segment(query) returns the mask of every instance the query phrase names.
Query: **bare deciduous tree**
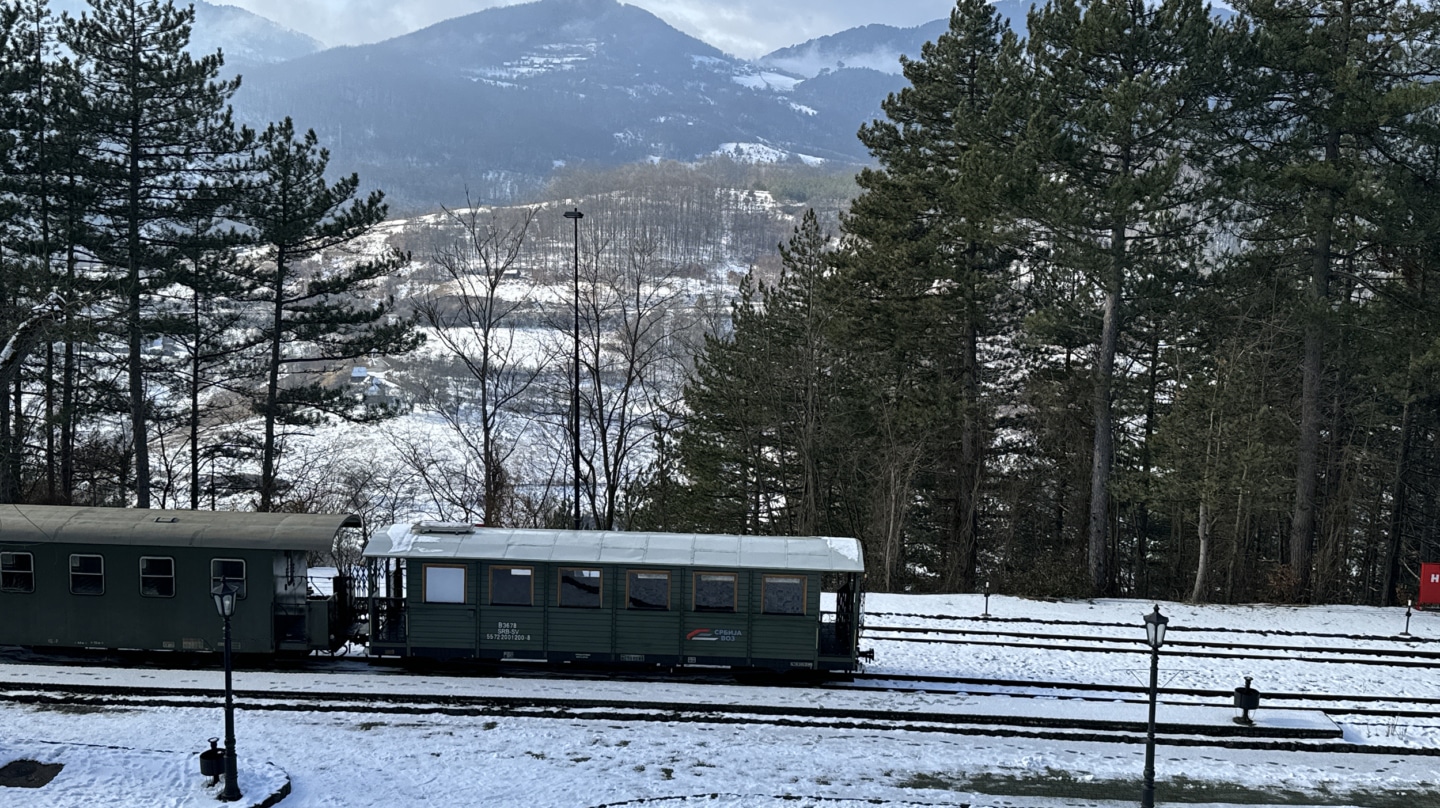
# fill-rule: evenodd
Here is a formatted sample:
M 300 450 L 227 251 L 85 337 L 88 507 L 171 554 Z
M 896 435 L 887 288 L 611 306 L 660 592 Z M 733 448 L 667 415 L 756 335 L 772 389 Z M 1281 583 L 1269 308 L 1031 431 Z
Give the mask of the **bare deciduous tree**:
M 532 303 L 533 285 L 521 263 L 535 212 L 533 208 L 508 209 L 503 216 L 492 209 L 445 210 L 455 234 L 436 248 L 430 257 L 447 281 L 417 305 L 418 316 L 460 368 L 460 372 L 438 376 L 424 385 L 424 400 L 449 425 L 466 453 L 478 463 L 479 514 L 486 525 L 503 525 L 512 486 L 506 464 L 524 433 L 521 403 L 542 369 L 516 320 Z M 443 498 L 470 514 L 473 503 L 464 502 L 452 492 Z

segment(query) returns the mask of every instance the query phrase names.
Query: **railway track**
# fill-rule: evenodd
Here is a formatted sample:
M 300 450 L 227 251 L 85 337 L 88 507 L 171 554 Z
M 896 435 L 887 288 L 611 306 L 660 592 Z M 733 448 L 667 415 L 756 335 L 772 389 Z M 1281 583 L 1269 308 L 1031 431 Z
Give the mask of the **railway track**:
M 1440 651 L 1409 648 L 1376 648 L 1332 645 L 1321 646 L 1169 639 L 1160 653 L 1162 657 L 1180 657 L 1269 661 L 1292 661 L 1328 664 L 1349 664 L 1431 668 L 1440 666 Z M 1121 637 L 1097 635 L 1045 634 L 977 628 L 953 628 L 929 626 L 885 626 L 867 625 L 861 634 L 865 640 L 948 645 L 962 645 L 1110 654 L 1150 654 L 1141 637 Z M 1387 638 L 1392 642 L 1412 642 Z M 1434 641 L 1424 640 L 1415 643 L 1430 643 Z
M 359 697 L 352 693 L 334 692 L 288 693 L 281 697 L 269 692 L 240 690 L 235 693 L 237 710 L 263 712 L 354 713 L 369 727 L 383 726 L 390 719 L 442 716 L 478 718 L 525 718 L 617 723 L 639 722 L 737 724 L 874 732 L 911 732 L 1106 743 L 1144 744 L 1144 726 L 1134 723 L 1089 719 L 947 713 L 900 713 L 890 710 L 686 702 L 642 706 L 601 699 L 384 694 Z M 142 688 L 95 685 L 36 688 L 32 685 L 0 682 L 0 702 L 46 709 L 93 710 L 184 708 L 216 708 L 220 693 L 217 688 Z M 1277 736 L 1246 727 L 1160 724 L 1156 725 L 1167 746 L 1344 753 L 1440 756 L 1440 749 L 1360 745 L 1293 731 Z
M 1034 699 L 1062 699 L 1072 701 L 1143 703 L 1148 702 L 1148 687 L 1141 686 L 960 677 L 874 673 L 854 675 L 852 681 L 832 683 L 831 688 L 871 691 L 914 691 L 962 696 L 999 696 Z M 1440 698 L 1386 696 L 1382 695 L 1267 692 L 1262 695 L 1264 709 L 1289 709 L 1318 711 L 1332 717 L 1355 715 L 1424 720 L 1440 723 Z M 1163 704 L 1226 707 L 1232 706 L 1233 690 L 1162 687 L 1156 690 Z M 1387 704 L 1409 705 L 1404 707 L 1362 706 Z
M 956 615 L 898 612 L 876 612 L 866 611 L 866 621 L 877 618 L 897 618 L 926 620 L 944 624 L 963 623 L 987 625 L 1021 625 L 1064 626 L 1120 629 L 1132 634 L 1140 631 L 1139 623 L 1130 623 L 1022 617 L 1004 617 L 977 615 Z M 1167 635 L 1190 633 L 1198 634 L 1251 635 L 1382 642 L 1440 646 L 1440 638 L 1398 634 L 1383 635 L 1330 632 L 1313 632 L 1269 629 L 1239 628 L 1172 624 L 1167 627 Z

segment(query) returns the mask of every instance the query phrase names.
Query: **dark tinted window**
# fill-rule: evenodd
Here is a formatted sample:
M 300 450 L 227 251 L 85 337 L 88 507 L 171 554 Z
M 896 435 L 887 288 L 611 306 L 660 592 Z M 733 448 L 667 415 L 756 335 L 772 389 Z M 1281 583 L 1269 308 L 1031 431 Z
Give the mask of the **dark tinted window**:
M 601 571 L 597 569 L 575 568 L 560 568 L 560 582 L 559 605 L 563 607 L 588 608 L 601 608 Z
M 98 555 L 77 555 L 70 555 L 70 588 L 72 594 L 87 595 L 102 595 L 104 591 L 104 566 L 103 557 Z
M 805 610 L 805 579 L 799 576 L 765 576 L 763 582 L 763 612 L 769 614 L 782 614 L 803 615 Z
M 734 612 L 736 604 L 736 575 L 732 573 L 695 573 L 694 611 Z
M 529 606 L 533 604 L 533 569 L 528 567 L 491 567 L 491 583 L 490 604 L 495 605 L 508 605 Z
M 237 597 L 241 599 L 245 598 L 247 593 L 245 561 L 237 559 L 211 559 L 211 593 L 224 581 L 238 585 Z
M 0 590 L 21 593 L 30 593 L 34 591 L 33 555 L 29 553 L 6 552 L 0 554 Z
M 174 562 L 172 558 L 166 557 L 141 557 L 140 562 L 140 579 L 142 596 L 151 597 L 173 597 L 175 593 Z
M 668 610 L 670 594 L 670 572 L 632 571 L 628 575 L 628 608 L 633 609 Z

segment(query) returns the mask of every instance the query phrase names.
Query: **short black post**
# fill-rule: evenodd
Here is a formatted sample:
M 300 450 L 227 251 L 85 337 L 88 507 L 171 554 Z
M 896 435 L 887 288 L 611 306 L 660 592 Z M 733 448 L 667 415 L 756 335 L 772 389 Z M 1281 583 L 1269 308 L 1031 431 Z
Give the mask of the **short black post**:
M 1412 614 L 1412 608 L 1413 600 L 1407 600 L 1407 606 L 1405 614 L 1406 621 L 1404 631 L 1401 632 L 1402 636 L 1410 636 L 1409 627 Z
M 988 619 L 990 616 L 988 609 L 988 603 L 990 596 L 990 582 L 987 580 L 984 585 L 983 593 L 984 597 L 984 612 L 982 615 L 982 619 Z

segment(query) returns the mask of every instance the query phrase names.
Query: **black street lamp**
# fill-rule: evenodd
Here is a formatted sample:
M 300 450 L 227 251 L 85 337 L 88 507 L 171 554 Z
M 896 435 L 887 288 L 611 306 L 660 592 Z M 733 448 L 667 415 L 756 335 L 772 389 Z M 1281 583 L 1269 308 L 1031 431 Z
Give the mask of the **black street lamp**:
M 579 276 L 578 261 L 578 222 L 584 215 L 577 207 L 562 214 L 567 218 L 572 220 L 574 233 L 573 308 L 573 377 L 571 401 L 571 416 L 573 508 L 573 526 L 576 531 L 581 528 L 580 501 L 579 396 L 580 374 L 579 366 L 580 358 Z
M 222 578 L 220 583 L 212 588 L 212 594 L 218 613 L 222 616 L 224 623 L 225 721 L 224 789 L 220 797 L 221 801 L 232 802 L 241 799 L 242 795 L 238 787 L 233 712 L 231 639 L 231 620 L 233 616 L 240 587 L 227 578 Z
M 1160 613 L 1158 605 L 1155 605 L 1153 612 L 1144 616 L 1146 640 L 1151 649 L 1148 721 L 1141 803 L 1141 808 L 1154 808 L 1154 779 L 1155 723 L 1158 683 L 1158 671 L 1159 649 L 1163 645 L 1168 619 Z

